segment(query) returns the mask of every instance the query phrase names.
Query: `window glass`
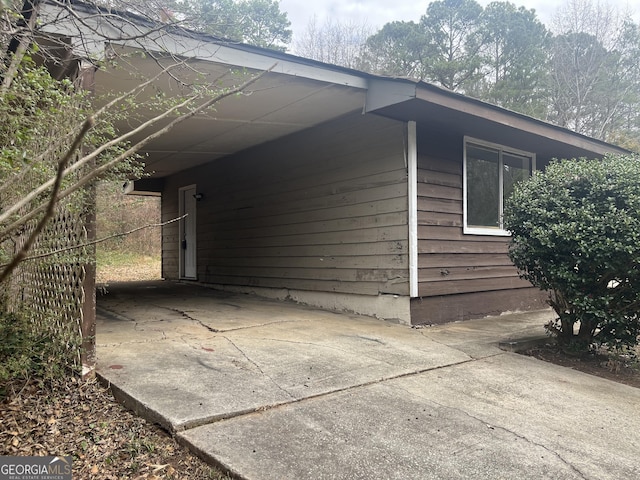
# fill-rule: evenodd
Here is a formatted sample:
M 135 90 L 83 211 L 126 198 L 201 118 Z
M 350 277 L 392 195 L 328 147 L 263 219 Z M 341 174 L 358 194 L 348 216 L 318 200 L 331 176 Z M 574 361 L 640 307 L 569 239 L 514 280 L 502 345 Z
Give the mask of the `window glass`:
M 531 168 L 531 159 L 527 157 L 507 153 L 503 153 L 503 200 L 507 200 L 513 192 L 514 186 L 521 181 L 525 180 L 530 176 Z
M 467 177 L 467 225 L 473 227 L 482 227 L 499 228 L 499 180 L 500 168 L 498 151 L 474 145 L 468 145 L 466 169 Z
M 534 156 L 523 153 L 518 153 L 498 145 L 486 145 L 467 142 L 465 146 L 465 200 L 466 204 L 465 233 L 499 235 L 509 235 L 503 228 L 502 219 L 505 200 L 512 194 L 516 184 L 530 177 L 534 166 Z

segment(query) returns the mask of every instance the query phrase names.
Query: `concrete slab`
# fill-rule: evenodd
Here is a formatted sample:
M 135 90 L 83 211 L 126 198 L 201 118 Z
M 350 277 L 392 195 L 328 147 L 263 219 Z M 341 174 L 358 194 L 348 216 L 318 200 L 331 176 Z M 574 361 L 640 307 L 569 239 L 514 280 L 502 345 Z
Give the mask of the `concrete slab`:
M 640 427 L 640 390 L 513 354 L 504 354 L 464 364 L 366 386 L 196 428 L 179 434 L 181 439 L 202 455 L 249 479 L 512 479 L 619 479 L 640 477 L 638 432 Z
M 366 317 L 338 314 L 270 300 L 261 300 L 245 295 L 231 296 L 191 286 L 196 293 L 192 302 L 183 285 L 169 293 L 163 285 L 157 289 L 144 289 L 137 295 L 116 292 L 113 297 L 104 297 L 100 303 L 97 333 L 99 372 L 105 381 L 115 385 L 119 395 L 132 409 L 142 412 L 173 432 L 223 418 L 269 407 L 471 360 L 464 352 L 433 341 L 419 330 Z M 228 305 L 233 305 L 229 319 L 225 312 Z
M 514 313 L 474 320 L 427 327 L 423 327 L 422 331 L 424 335 L 431 339 L 462 351 L 474 358 L 481 358 L 502 353 L 498 343 L 507 343 L 512 340 L 526 338 L 531 339 L 535 338 L 542 339 L 546 338 L 544 326 L 555 317 L 551 309 L 544 310 L 522 313 Z
M 506 353 L 459 366 L 455 366 L 439 372 L 431 372 L 392 383 L 408 393 L 449 408 L 461 411 L 485 424 L 511 432 L 532 444 L 543 446 L 547 451 L 563 461 L 584 478 L 603 479 L 640 478 L 640 389 L 634 388 L 529 357 L 511 353 Z
M 511 315 L 425 328 L 412 328 L 365 317 L 333 313 L 249 296 L 217 292 L 194 286 L 160 282 L 152 284 L 113 286 L 110 293 L 99 299 L 98 350 L 98 373 L 113 386 L 116 396 L 142 415 L 165 426 L 199 454 L 248 480 L 277 479 L 512 479 L 606 479 L 640 478 L 640 390 L 500 350 L 498 343 L 520 338 L 544 338 L 543 325 L 553 317 L 549 311 Z
M 105 381 L 113 385 L 117 397 L 133 410 L 160 424 L 169 431 L 179 430 L 230 416 L 248 412 L 261 408 L 291 401 L 291 395 L 274 383 L 240 352 L 223 339 L 207 338 L 198 343 L 167 341 L 157 344 L 147 344 L 142 348 L 136 344 L 127 344 L 129 348 L 109 347 L 99 349 L 100 374 Z

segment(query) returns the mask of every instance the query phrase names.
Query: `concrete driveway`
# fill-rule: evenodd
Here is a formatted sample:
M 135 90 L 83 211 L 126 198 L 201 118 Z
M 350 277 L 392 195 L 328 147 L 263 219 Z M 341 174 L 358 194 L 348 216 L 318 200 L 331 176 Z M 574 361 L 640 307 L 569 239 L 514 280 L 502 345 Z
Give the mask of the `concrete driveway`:
M 512 315 L 419 329 L 355 315 L 333 313 L 297 305 L 168 282 L 112 285 L 98 300 L 99 316 L 97 333 L 99 374 L 111 384 L 117 397 L 143 416 L 164 426 L 199 455 L 228 469 L 232 474 L 245 479 L 620 479 L 640 478 L 640 390 L 498 349 L 498 342 L 543 334 L 542 326 L 552 315 L 549 311 Z

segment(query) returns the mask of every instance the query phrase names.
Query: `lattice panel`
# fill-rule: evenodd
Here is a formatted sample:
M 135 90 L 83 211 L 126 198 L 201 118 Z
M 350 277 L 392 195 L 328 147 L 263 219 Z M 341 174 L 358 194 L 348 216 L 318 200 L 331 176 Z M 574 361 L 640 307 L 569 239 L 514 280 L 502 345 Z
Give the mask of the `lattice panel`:
M 67 358 L 67 363 L 72 365 L 77 372 L 81 370 L 80 351 L 82 343 L 81 327 L 82 323 L 82 308 L 85 298 L 83 286 L 85 275 L 84 265 L 88 260 L 83 248 L 58 253 L 40 259 L 24 261 L 13 276 L 12 297 L 13 308 L 22 310 L 31 317 L 33 328 L 50 339 L 53 353 Z M 62 250 L 86 243 L 87 235 L 80 214 L 73 212 L 66 208 L 60 208 L 38 239 L 29 255 L 35 255 Z M 21 237 L 16 243 L 16 251 L 35 227 L 32 223 L 23 233 Z

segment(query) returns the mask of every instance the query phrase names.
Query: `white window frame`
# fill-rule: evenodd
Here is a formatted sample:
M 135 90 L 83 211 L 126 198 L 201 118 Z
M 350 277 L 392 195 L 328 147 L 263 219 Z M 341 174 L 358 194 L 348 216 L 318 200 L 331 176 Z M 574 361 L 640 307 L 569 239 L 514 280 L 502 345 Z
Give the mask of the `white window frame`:
M 499 175 L 499 217 L 502 218 L 504 205 L 503 204 L 503 153 L 512 154 L 528 157 L 531 159 L 531 174 L 533 175 L 536 170 L 536 154 L 503 145 L 490 142 L 471 137 L 465 136 L 463 140 L 463 233 L 471 235 L 511 236 L 510 232 L 502 228 L 469 227 L 467 223 L 467 145 L 472 144 L 497 150 L 499 153 L 500 164 Z

